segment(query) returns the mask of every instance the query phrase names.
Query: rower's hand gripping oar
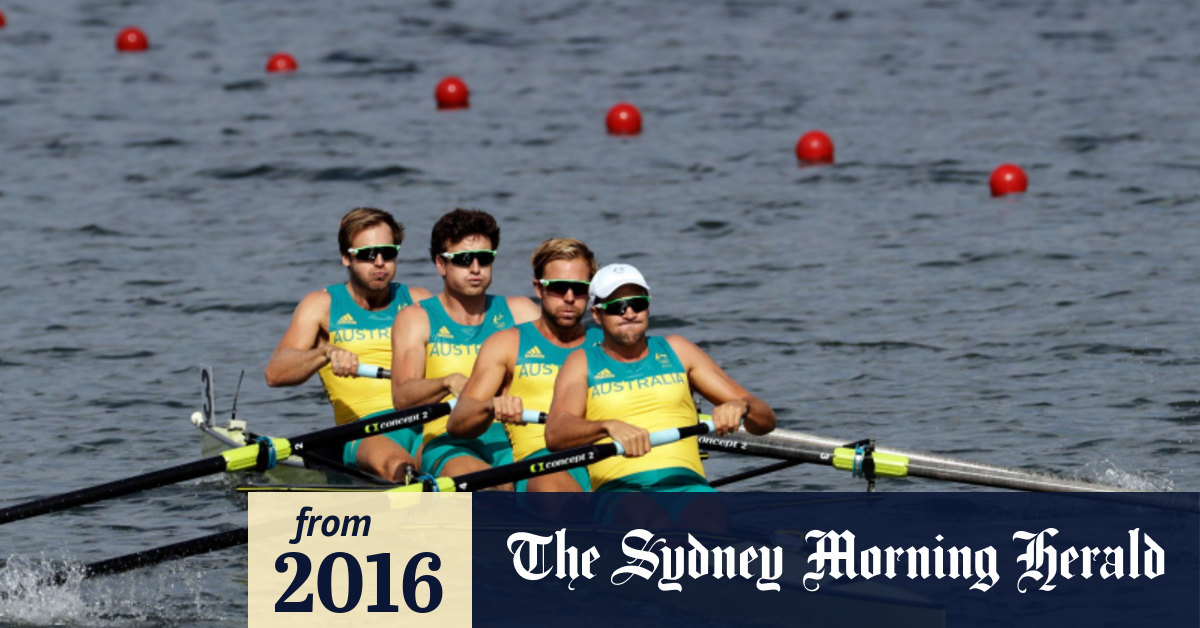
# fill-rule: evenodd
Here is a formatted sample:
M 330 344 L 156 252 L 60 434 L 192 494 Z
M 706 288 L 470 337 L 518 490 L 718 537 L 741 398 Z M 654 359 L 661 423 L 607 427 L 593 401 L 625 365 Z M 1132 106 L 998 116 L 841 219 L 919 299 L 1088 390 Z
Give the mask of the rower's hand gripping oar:
M 275 462 L 312 449 L 346 442 L 400 429 L 425 422 L 450 413 L 449 403 L 441 402 L 397 411 L 302 435 L 289 439 L 261 437 L 257 443 L 225 451 L 218 455 L 169 468 L 36 500 L 0 509 L 0 524 L 14 521 L 149 489 L 220 473 L 271 468 Z
M 523 411 L 522 418 L 523 423 L 528 424 L 545 424 L 548 416 L 545 412 L 536 411 L 536 410 L 527 409 Z M 455 407 L 457 399 L 452 399 L 448 401 L 451 408 Z
M 391 377 L 391 371 L 385 368 L 379 366 L 366 364 L 359 364 L 357 372 L 357 376 L 366 378 L 387 379 Z M 524 423 L 529 424 L 545 424 L 547 417 L 546 413 L 533 410 L 524 410 L 522 418 Z M 452 408 L 453 408 L 457 400 L 453 399 L 449 401 Z
M 419 483 L 387 490 L 391 492 L 419 492 L 423 491 L 468 492 L 593 464 L 603 459 L 624 454 L 624 448 L 615 441 L 609 443 L 586 445 L 454 477 L 442 477 Z M 715 427 L 711 419 L 705 419 L 694 425 L 657 431 L 650 434 L 651 447 L 671 443 L 686 438 L 715 432 Z
M 380 366 L 365 364 L 359 364 L 357 371 L 357 377 L 380 379 L 391 379 L 391 372 L 390 370 Z

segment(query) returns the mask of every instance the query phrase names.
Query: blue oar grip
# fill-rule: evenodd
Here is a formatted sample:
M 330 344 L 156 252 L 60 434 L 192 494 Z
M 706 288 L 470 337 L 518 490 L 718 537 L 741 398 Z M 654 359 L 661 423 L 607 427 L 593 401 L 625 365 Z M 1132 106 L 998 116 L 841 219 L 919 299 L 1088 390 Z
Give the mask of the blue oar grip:
M 357 377 L 383 379 L 390 378 L 391 375 L 389 370 L 379 366 L 366 364 L 359 364 L 357 371 Z
M 681 435 L 680 428 L 670 428 L 651 433 L 649 438 L 652 447 L 675 442 L 681 439 Z M 710 420 L 703 420 L 698 423 L 707 427 L 707 433 L 715 432 L 715 424 Z M 625 454 L 625 450 L 621 444 L 614 440 L 613 443 L 616 448 L 616 455 L 621 456 Z
M 650 443 L 652 447 L 676 441 L 680 439 L 679 430 L 674 428 L 655 432 L 650 434 Z M 714 423 L 710 420 L 698 422 L 708 427 L 707 431 L 712 432 L 715 430 Z
M 527 409 L 523 411 L 522 419 L 525 424 L 545 424 L 545 413 L 534 410 Z M 457 399 L 452 399 L 447 401 L 452 409 L 456 406 Z

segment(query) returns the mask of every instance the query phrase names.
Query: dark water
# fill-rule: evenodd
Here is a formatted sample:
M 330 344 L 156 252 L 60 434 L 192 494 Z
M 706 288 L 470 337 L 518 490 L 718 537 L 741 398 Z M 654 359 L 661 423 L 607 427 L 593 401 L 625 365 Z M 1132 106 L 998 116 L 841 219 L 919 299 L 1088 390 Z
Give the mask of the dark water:
M 316 383 L 295 389 L 267 390 L 260 372 L 304 292 L 343 279 L 334 241 L 338 217 L 354 205 L 375 205 L 397 213 L 411 230 L 398 272 L 407 283 L 438 287 L 423 252 L 433 220 L 456 205 L 488 209 L 503 223 L 496 292 L 528 294 L 527 252 L 546 236 L 577 235 L 608 260 L 636 263 L 655 287 L 655 325 L 701 342 L 732 375 L 774 405 L 787 428 L 1107 481 L 1133 488 L 1198 491 L 1200 400 L 1196 252 L 1200 123 L 1195 119 L 1198 15 L 1191 2 L 683 2 L 177 3 L 8 2 L 0 43 L 0 245 L 5 261 L 0 283 L 1 486 L 9 503 L 161 467 L 199 455 L 187 417 L 199 405 L 197 365 L 215 366 L 221 415 L 227 416 L 238 371 L 247 370 L 238 412 L 260 431 L 289 436 L 331 423 Z M 26 578 L 50 560 L 96 560 L 244 524 L 244 508 L 214 479 L 3 527 L 4 578 Z M 245 553 L 229 551 L 53 594 L 33 603 L 0 602 L 0 624 L 239 625 L 245 622 Z M 799 468 L 740 485 L 747 490 L 856 490 L 856 481 L 827 469 Z M 823 128 L 837 142 L 837 166 L 801 169 L 791 153 L 799 134 Z M 603 133 L 603 114 L 619 99 L 638 103 L 646 122 L 642 136 L 616 139 Z M 1032 181 L 1027 195 L 992 200 L 985 184 L 993 166 L 1022 163 Z M 438 113 L 432 87 L 447 74 L 461 74 L 472 88 L 472 109 Z M 141 56 L 112 52 L 116 30 L 134 22 L 147 31 L 153 50 Z M 264 60 L 280 48 L 298 57 L 298 74 L 267 77 Z M 888 483 L 884 490 L 976 490 L 914 481 Z M 747 460 L 711 460 L 713 478 L 746 467 Z

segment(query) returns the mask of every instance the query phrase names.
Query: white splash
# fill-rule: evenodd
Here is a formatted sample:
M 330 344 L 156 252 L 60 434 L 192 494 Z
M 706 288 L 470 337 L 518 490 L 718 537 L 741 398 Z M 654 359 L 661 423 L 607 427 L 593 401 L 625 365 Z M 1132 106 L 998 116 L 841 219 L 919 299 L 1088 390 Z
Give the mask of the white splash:
M 221 609 L 201 588 L 201 573 L 176 564 L 84 581 L 82 564 L 77 561 L 51 560 L 43 554 L 37 557 L 11 556 L 0 569 L 0 625 L 29 626 L 63 625 L 103 628 L 123 626 L 176 624 L 218 619 Z M 55 586 L 48 583 L 60 572 L 68 576 L 63 584 Z

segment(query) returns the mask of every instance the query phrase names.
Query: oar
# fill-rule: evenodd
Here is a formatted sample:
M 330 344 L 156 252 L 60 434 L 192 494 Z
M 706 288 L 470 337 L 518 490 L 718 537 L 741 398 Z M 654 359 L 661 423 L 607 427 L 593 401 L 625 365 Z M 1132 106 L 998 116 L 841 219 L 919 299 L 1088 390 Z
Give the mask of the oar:
M 436 490 L 444 492 L 468 492 L 588 465 L 610 457 L 624 454 L 624 448 L 616 442 L 583 446 L 455 477 L 438 478 L 434 481 L 381 490 L 388 492 L 420 492 Z M 185 557 L 246 543 L 248 535 L 247 527 L 232 530 L 84 565 L 83 578 L 119 573 L 173 559 Z M 711 420 L 703 420 L 695 425 L 657 431 L 650 434 L 651 447 L 678 441 L 687 437 L 707 434 L 715 429 Z M 49 580 L 59 586 L 69 580 L 69 571 L 60 571 Z M 332 487 L 341 491 L 353 487 Z
M 357 371 L 358 377 L 385 379 L 392 377 L 390 370 L 380 366 L 365 364 L 360 364 Z M 524 410 L 523 415 L 523 422 L 527 424 L 545 424 L 547 417 L 546 413 L 533 410 Z M 452 408 L 458 400 L 454 399 L 449 401 Z
M 39 578 L 35 585 L 18 584 L 14 591 L 0 591 L 0 599 L 8 599 L 18 597 L 39 587 L 52 586 L 61 586 L 70 582 L 74 576 L 85 580 L 100 576 L 123 573 L 138 568 L 152 565 L 174 559 L 182 558 L 245 544 L 248 538 L 248 528 L 242 527 L 134 553 L 83 565 L 81 568 L 57 570 L 53 575 Z
M 308 450 L 358 439 L 415 425 L 448 414 L 450 406 L 446 403 L 435 403 L 389 413 L 287 439 L 269 438 L 253 444 L 225 451 L 218 455 L 173 467 L 0 509 L 0 524 L 48 513 L 140 491 L 219 473 L 269 468 L 275 461 L 302 454 Z
M 357 376 L 366 378 L 387 379 L 391 379 L 391 372 L 390 370 L 380 366 L 365 364 L 359 364 L 357 371 Z
M 613 456 L 624 455 L 624 449 L 618 442 L 587 445 L 453 477 L 442 477 L 399 487 L 343 486 L 247 486 L 238 488 L 245 491 L 322 491 L 427 492 L 431 491 L 450 492 L 469 492 L 589 465 Z M 652 447 L 677 441 L 687 437 L 704 435 L 715 429 L 711 420 L 706 418 L 697 424 L 680 428 L 670 428 L 650 433 L 650 442 Z
M 1127 489 L 1001 466 L 954 459 L 948 457 L 894 449 L 874 448 L 868 457 L 866 448 L 859 449 L 840 441 L 777 428 L 769 434 L 761 436 L 738 433 L 722 436 L 701 436 L 698 442 L 703 449 L 755 455 L 772 458 L 833 466 L 860 475 L 868 474 L 867 465 L 873 466 L 873 475 L 881 477 L 919 477 L 1001 488 L 1032 491 L 1073 491 L 1096 492 L 1123 491 Z
M 437 479 L 437 490 L 467 492 L 553 473 L 591 464 L 610 457 L 624 455 L 624 448 L 615 441 L 610 443 L 587 445 L 517 462 L 454 477 Z M 660 430 L 650 434 L 650 443 L 652 447 L 678 441 L 684 438 L 706 434 L 716 430 L 710 418 L 690 426 Z M 397 491 L 412 490 L 431 490 L 431 486 L 416 484 L 398 488 Z
M 721 478 L 710 481 L 709 483 L 712 488 L 716 488 L 733 483 L 756 477 L 795 466 L 803 463 L 803 460 L 783 460 L 774 463 Z
M 82 570 L 84 579 L 120 573 L 174 559 L 182 558 L 245 544 L 248 538 L 248 528 L 242 527 L 193 539 L 100 561 L 85 565 Z M 69 572 L 61 571 L 53 575 L 53 584 L 62 586 L 69 578 Z

